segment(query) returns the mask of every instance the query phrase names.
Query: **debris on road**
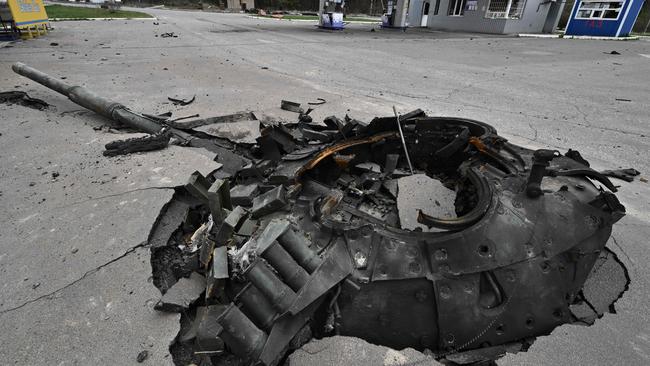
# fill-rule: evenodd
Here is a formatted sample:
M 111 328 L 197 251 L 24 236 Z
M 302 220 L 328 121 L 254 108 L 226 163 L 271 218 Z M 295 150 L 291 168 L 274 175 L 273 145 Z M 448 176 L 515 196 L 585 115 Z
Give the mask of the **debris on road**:
M 610 170 L 605 170 L 600 173 L 603 175 L 623 180 L 627 182 L 632 182 L 636 176 L 640 175 L 641 173 L 635 169 L 631 168 L 626 169 Z
M 205 277 L 193 271 L 189 278 L 182 278 L 167 291 L 155 306 L 157 310 L 169 312 L 181 312 L 188 309 L 192 303 L 198 300 L 199 296 L 205 291 Z
M 184 317 L 190 329 L 209 329 L 200 341 L 197 334 L 178 339 L 179 347 L 195 352 L 176 361 L 187 363 L 236 357 L 237 364 L 277 365 L 284 355 L 314 336 L 349 335 L 394 348 L 431 349 L 438 358 L 461 362 L 490 362 L 506 353 L 526 350 L 533 338 L 567 322 L 591 323 L 610 308 L 587 311 L 584 305 L 590 302 L 612 305 L 627 288 L 626 269 L 615 256 L 570 256 L 571 251 L 603 253 L 609 229 L 626 211 L 613 194 L 591 183 L 592 178 L 614 192 L 616 188 L 601 174 L 588 168 L 579 152 L 572 150 L 564 156 L 553 151 L 543 171 L 531 172 L 535 154 L 546 157 L 545 149 L 536 152 L 507 143 L 490 125 L 466 119 L 427 116 L 419 110 L 401 116 L 377 118 L 369 123 L 329 117 L 321 124 L 297 123 L 266 127 L 256 145 L 242 151 L 251 161 L 225 180 L 194 176 L 189 194 L 204 202 L 191 210 L 204 217 L 209 211 L 207 240 L 200 244 L 200 269 L 188 270 L 208 275 L 206 299 L 189 307 L 201 315 Z M 588 271 L 597 263 L 615 276 Z M 414 175 L 410 175 L 404 145 L 413 158 Z M 539 195 L 529 196 L 525 188 L 530 185 L 541 187 Z M 611 290 L 603 293 L 584 287 L 586 283 Z M 188 223 L 179 222 L 179 239 L 184 233 Z M 565 268 L 587 268 L 576 276 Z M 536 295 L 541 288 L 549 295 L 542 300 Z M 194 254 L 185 248 L 179 255 L 189 258 Z M 206 224 L 205 220 L 192 223 L 191 228 Z M 325 143 L 317 133 L 328 135 Z
M 317 98 L 317 102 L 308 102 L 308 105 L 316 106 L 317 105 L 321 105 L 326 103 L 326 100 L 322 98 Z
M 196 95 L 189 99 L 181 99 L 169 97 L 168 98 L 169 101 L 173 102 L 174 105 L 186 106 L 194 102 L 196 97 Z
M 160 37 L 163 38 L 178 38 L 178 34 L 177 36 L 174 32 L 167 32 L 160 34 Z
M 111 119 L 152 135 L 165 131 L 180 144 L 212 151 L 222 168 L 205 176 L 196 171 L 184 186 L 176 187 L 173 199 L 160 214 L 149 235 L 154 283 L 163 294 L 155 309 L 181 313 L 181 329 L 171 349 L 176 364 L 278 365 L 288 353 L 312 339 L 336 335 L 352 336 L 396 349 L 430 350 L 437 359 L 463 363 L 492 362 L 506 351 L 524 350 L 536 336 L 545 335 L 561 324 L 574 322 L 588 324 L 610 310 L 628 287 L 627 269 L 605 246 L 614 224 L 626 214 L 615 194 L 617 189 L 603 172 L 594 171 L 578 151 L 532 150 L 511 144 L 489 124 L 464 118 L 428 116 L 421 110 L 363 121 L 332 116 L 316 123 L 297 120 L 287 123 L 257 120 L 253 115 L 226 116 L 168 124 L 166 118 L 150 118 L 66 84 L 19 63 L 13 69 L 69 97 L 73 101 Z M 257 137 L 242 143 L 242 135 Z
M 174 122 L 177 122 L 182 120 L 186 120 L 187 119 L 200 117 L 200 115 L 198 114 L 192 114 L 194 115 L 182 116 L 184 117 L 179 117 L 169 120 L 166 121 L 172 123 Z
M 170 139 L 170 135 L 164 131 L 155 135 L 151 135 L 140 137 L 113 141 L 105 145 L 105 150 L 103 153 L 104 156 L 111 156 L 124 155 L 136 152 L 141 152 L 158 150 L 163 149 L 168 146 Z
M 304 109 L 300 107 L 300 103 L 285 100 L 281 100 L 281 109 L 297 113 L 302 114 L 304 113 Z
M 147 350 L 142 350 L 137 356 L 136 360 L 138 363 L 142 363 L 143 362 L 148 358 L 149 354 Z
M 17 104 L 38 110 L 42 110 L 48 108 L 49 104 L 42 100 L 30 97 L 26 92 L 18 91 L 10 91 L 8 92 L 0 92 L 0 103 L 7 104 Z

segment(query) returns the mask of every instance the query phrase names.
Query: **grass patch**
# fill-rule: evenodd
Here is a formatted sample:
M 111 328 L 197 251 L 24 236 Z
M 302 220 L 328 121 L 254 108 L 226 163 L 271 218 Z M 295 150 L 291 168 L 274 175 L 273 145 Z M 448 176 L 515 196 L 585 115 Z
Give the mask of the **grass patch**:
M 103 9 L 99 7 L 76 7 L 60 5 L 46 5 L 45 8 L 49 18 L 66 19 L 76 19 L 99 18 L 152 18 L 152 16 L 148 14 L 134 11 L 116 10 Z
M 318 16 L 312 15 L 284 15 L 279 19 L 290 20 L 312 20 L 317 21 L 319 20 Z M 375 18 L 371 18 L 355 17 L 349 16 L 344 18 L 343 22 L 350 21 L 376 22 L 380 22 L 380 19 Z M 261 17 L 272 18 L 276 18 L 270 15 L 261 16 Z

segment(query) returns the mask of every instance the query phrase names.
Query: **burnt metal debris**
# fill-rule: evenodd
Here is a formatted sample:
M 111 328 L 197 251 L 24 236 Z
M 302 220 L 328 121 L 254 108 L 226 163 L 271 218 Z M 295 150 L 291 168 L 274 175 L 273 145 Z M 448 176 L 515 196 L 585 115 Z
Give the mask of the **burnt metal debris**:
M 394 348 L 429 349 L 437 357 L 460 363 L 469 363 L 497 357 L 505 351 L 520 350 L 532 339 L 568 322 L 591 322 L 605 311 L 595 309 L 582 287 L 601 267 L 627 280 L 627 271 L 605 247 L 613 226 L 626 211 L 615 195 L 616 189 L 605 173 L 595 172 L 577 151 L 531 150 L 510 143 L 486 123 L 455 117 L 428 117 L 421 109 L 395 116 L 376 118 L 367 123 L 349 118 L 328 117 L 322 124 L 303 120 L 283 124 L 258 121 L 259 135 L 252 144 L 240 144 L 193 128 L 245 119 L 256 121 L 255 115 L 242 114 L 169 124 L 162 118 L 151 118 L 132 112 L 123 105 L 100 98 L 83 88 L 69 86 L 24 65 L 16 63 L 13 70 L 70 97 L 74 102 L 133 128 L 156 135 L 165 130 L 177 143 L 209 149 L 224 166 L 206 177 L 196 171 L 161 213 L 150 235 L 154 284 L 164 293 L 156 309 L 182 312 L 180 333 L 171 348 L 177 363 L 278 365 L 288 353 L 313 337 L 349 335 Z M 454 217 L 436 215 L 423 201 L 398 208 L 400 180 L 413 174 L 424 175 L 441 183 L 452 197 Z M 416 215 L 420 226 L 406 230 L 402 225 L 406 214 Z M 607 303 L 612 304 L 626 289 L 622 286 Z M 289 108 L 300 113 L 294 103 Z
M 49 104 L 39 99 L 30 97 L 27 93 L 20 91 L 11 91 L 7 92 L 0 92 L 0 103 L 11 104 L 17 104 L 21 105 L 38 110 L 42 110 L 48 108 Z

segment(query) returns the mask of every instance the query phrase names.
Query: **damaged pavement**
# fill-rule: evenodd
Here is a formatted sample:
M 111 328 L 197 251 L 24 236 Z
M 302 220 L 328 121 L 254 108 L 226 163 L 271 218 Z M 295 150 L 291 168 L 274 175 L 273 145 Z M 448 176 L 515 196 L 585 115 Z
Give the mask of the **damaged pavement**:
M 536 340 L 564 323 L 591 325 L 606 312 L 616 313 L 615 303 L 629 287 L 629 274 L 623 263 L 605 246 L 613 226 L 627 211 L 614 194 L 619 190 L 608 177 L 624 178 L 641 174 L 633 169 L 597 172 L 577 150 L 531 150 L 509 143 L 491 126 L 479 121 L 450 117 L 429 117 L 420 109 L 390 117 L 376 117 L 369 122 L 329 115 L 319 124 L 297 102 L 281 101 L 281 109 L 297 113 L 294 121 L 258 120 L 254 113 L 168 123 L 167 118 L 141 114 L 82 87 L 70 85 L 24 64 L 15 63 L 12 70 L 66 96 L 70 100 L 125 127 L 151 135 L 119 141 L 122 154 L 175 147 L 201 149 L 219 165 L 207 175 L 195 170 L 184 185 L 154 188 L 174 190 L 170 201 L 161 209 L 146 240 L 124 254 L 146 246 L 151 250 L 152 282 L 163 295 L 153 308 L 159 312 L 180 314 L 180 330 L 169 349 L 175 365 L 283 365 L 291 353 L 315 338 L 351 336 L 394 349 L 414 348 L 441 362 L 465 365 L 491 363 L 508 353 L 526 351 Z M 137 362 L 144 362 L 150 353 L 146 349 L 138 353 Z M 114 150 L 115 142 L 106 144 L 107 151 Z M 242 117 L 249 125 L 239 126 Z
M 2 303 L 2 324 L 11 327 L 13 333 L 34 334 L 34 339 L 38 339 L 39 334 L 56 334 L 62 330 L 73 336 L 62 337 L 38 344 L 29 342 L 22 348 L 20 353 L 9 351 L 8 357 L 14 358 L 21 357 L 27 363 L 38 358 L 43 347 L 57 347 L 70 352 L 58 359 L 65 361 L 74 359 L 80 362 L 98 362 L 117 359 L 116 363 L 125 364 L 143 361 L 153 364 L 171 363 L 173 358 L 185 357 L 216 358 L 213 354 L 207 355 L 181 346 L 182 343 L 203 347 L 214 352 L 225 345 L 219 342 L 213 343 L 198 342 L 203 335 L 213 336 L 220 330 L 217 322 L 195 322 L 197 318 L 201 319 L 216 320 L 224 313 L 212 313 L 207 309 L 199 310 L 206 304 L 201 302 L 206 294 L 199 293 L 201 282 L 213 279 L 223 279 L 224 272 L 215 271 L 211 262 L 205 271 L 205 258 L 201 261 L 201 250 L 206 242 L 201 238 L 209 226 L 205 213 L 212 212 L 215 206 L 209 204 L 215 200 L 207 199 L 208 204 L 203 203 L 207 197 L 218 197 L 219 202 L 225 202 L 225 190 L 216 189 L 216 193 L 209 190 L 217 179 L 225 179 L 224 173 L 228 167 L 227 161 L 217 163 L 212 160 L 214 154 L 206 154 L 203 148 L 183 147 L 172 145 L 158 151 L 153 151 L 142 154 L 130 154 L 106 160 L 101 156 L 104 145 L 117 140 L 126 140 L 134 135 L 128 134 L 98 134 L 82 124 L 90 119 L 96 123 L 107 123 L 103 120 L 88 114 L 83 114 L 73 117 L 63 117 L 68 128 L 49 136 L 47 141 L 41 140 L 40 146 L 49 146 L 52 138 L 67 146 L 75 146 L 83 156 L 93 156 L 92 164 L 82 158 L 78 158 L 81 169 L 75 169 L 77 164 L 70 164 L 73 174 L 57 165 L 55 157 L 48 160 L 46 151 L 42 152 L 42 161 L 55 161 L 53 169 L 42 165 L 33 167 L 38 173 L 23 182 L 23 187 L 40 187 L 41 184 L 54 185 L 63 191 L 60 198 L 52 194 L 34 194 L 29 201 L 15 206 L 16 213 L 29 207 L 28 202 L 40 212 L 36 216 L 30 217 L 34 210 L 25 215 L 10 216 L 6 219 L 18 222 L 20 226 L 8 236 L 18 239 L 23 247 L 16 242 L 11 248 L 21 248 L 14 258 L 8 258 L 9 263 L 20 263 L 22 257 L 29 257 L 31 253 L 46 250 L 42 238 L 47 237 L 49 241 L 62 242 L 66 244 L 73 242 L 106 243 L 106 245 L 77 245 L 67 248 L 61 247 L 61 263 L 74 263 L 72 273 L 62 277 L 55 276 L 38 278 L 32 275 L 16 276 L 10 283 L 20 283 L 26 289 L 39 293 L 34 297 L 27 291 L 27 295 L 11 297 L 16 302 L 8 306 L 4 296 Z M 291 200 L 293 191 L 273 191 L 267 182 L 257 183 L 249 183 L 259 181 L 259 174 L 268 179 L 266 165 L 253 164 L 245 169 L 245 176 L 249 181 L 228 180 L 232 192 L 231 206 L 235 202 L 232 212 L 223 216 L 223 222 L 229 225 L 219 225 L 218 233 L 228 234 L 228 228 L 234 229 L 230 236 L 240 239 L 258 234 L 256 223 L 276 214 L 287 215 L 287 206 L 281 204 Z M 311 355 L 328 361 L 315 361 L 324 362 L 340 359 L 340 355 L 332 357 L 348 346 L 384 356 L 370 359 L 369 363 L 402 364 L 412 360 L 420 361 L 421 353 L 407 350 L 399 352 L 384 348 L 376 349 L 372 346 L 365 345 L 357 339 L 348 341 L 344 338 L 339 336 L 310 343 L 289 356 L 291 364 L 299 364 Z M 559 349 L 566 336 L 566 327 L 572 327 L 579 330 L 570 332 L 574 334 L 587 333 L 595 327 L 603 327 L 603 322 L 630 317 L 621 313 L 620 303 L 636 299 L 625 294 L 614 309 L 609 308 L 610 298 L 604 301 L 607 310 L 599 310 L 603 312 L 615 310 L 617 314 L 606 314 L 604 318 L 596 321 L 592 327 L 578 327 L 574 325 L 566 325 L 558 327 L 553 333 L 562 333 L 560 337 L 540 337 L 529 347 L 536 352 L 523 352 L 500 359 L 499 363 L 516 364 L 522 360 L 533 359 L 549 349 Z M 188 252 L 198 253 L 196 261 L 181 260 L 168 253 L 167 261 L 159 263 L 153 258 L 149 258 L 151 247 L 170 247 L 164 239 L 168 234 L 183 244 L 175 248 Z M 330 119 L 326 130 L 321 127 L 307 128 L 308 138 L 327 143 L 343 142 L 340 126 L 335 119 Z M 261 132 L 255 139 L 261 150 L 254 152 L 263 156 L 285 156 L 284 148 L 290 146 L 282 134 L 272 139 L 277 149 L 267 146 L 263 149 L 262 139 L 258 144 L 257 137 L 263 137 Z M 429 209 L 424 210 L 427 216 L 445 216 L 452 218 L 454 209 L 449 210 L 449 200 L 441 199 L 426 203 Z M 67 236 L 67 233 L 47 232 L 57 227 L 62 228 L 66 227 L 65 223 L 77 217 L 84 217 L 86 221 L 79 221 L 79 229 L 89 232 L 84 236 Z M 80 350 L 92 350 L 94 345 L 106 339 L 117 340 L 115 347 L 120 350 L 120 355 L 98 352 L 84 352 Z M 20 115 L 17 120 L 24 121 L 43 119 L 37 110 L 32 112 L 19 105 L 13 105 L 6 110 Z M 366 176 L 383 175 L 387 169 L 385 164 L 357 164 L 353 162 Z M 47 252 L 48 256 L 31 264 L 32 268 L 41 268 L 44 273 L 52 272 L 54 251 L 48 248 Z M 613 279 L 621 278 L 621 267 L 601 265 L 600 258 L 596 258 L 597 273 L 614 274 Z M 615 236 L 624 246 L 627 241 L 643 242 L 641 238 L 633 230 L 629 233 Z M 50 99 L 53 93 L 41 92 L 35 95 L 51 104 L 67 105 L 62 99 Z M 391 191 L 399 194 L 400 183 L 396 184 L 387 183 L 379 189 L 389 196 Z M 17 130 L 13 135 L 4 132 L 3 137 L 8 136 L 16 140 L 36 138 L 36 134 L 24 135 Z M 233 140 L 242 135 L 238 130 L 228 135 L 218 130 L 214 135 L 222 134 L 226 140 Z M 78 182 L 79 175 L 88 175 L 88 181 L 96 186 L 90 187 L 81 186 Z M 30 322 L 25 320 L 24 312 L 35 314 L 47 314 Z M 17 272 L 16 268 L 6 267 L 7 257 L 2 257 L 3 272 L 12 273 Z M 397 176 L 410 177 L 407 167 L 402 162 Z M 185 207 L 193 207 L 203 214 L 185 216 Z M 156 274 L 158 265 L 168 263 L 163 267 L 172 271 L 163 275 Z M 290 347 L 296 347 L 310 336 L 302 334 Z M 362 256 L 356 256 L 354 263 L 361 266 L 369 262 Z M 13 203 L 20 194 L 3 190 L 3 197 L 10 195 Z M 224 258 L 223 253 L 218 253 L 219 247 L 215 247 L 210 255 L 214 258 Z M 186 308 L 185 320 L 174 313 L 168 313 L 163 311 L 178 311 Z M 146 334 L 147 341 L 135 342 L 134 334 Z M 162 163 L 167 164 L 171 162 L 179 162 L 168 170 L 161 170 Z M 631 253 L 630 257 L 620 259 L 626 263 L 634 262 L 638 257 Z M 433 190 L 444 196 L 448 189 L 442 185 Z M 111 217 L 110 221 L 100 226 L 97 217 Z M 49 221 L 40 221 L 43 212 L 50 212 Z M 593 317 L 593 309 L 580 309 L 586 311 L 585 323 L 589 316 Z M 72 150 L 59 161 L 75 161 L 73 157 L 69 160 Z M 620 249 L 611 240 L 609 246 L 620 254 Z M 117 204 L 116 210 L 103 212 L 102 207 L 106 209 Z M 390 216 L 370 210 L 370 214 L 379 215 L 383 218 Z M 87 248 L 93 250 L 82 257 L 78 255 Z M 584 336 L 584 340 L 572 338 L 572 342 L 588 341 L 589 336 Z M 164 291 L 170 289 L 161 297 L 154 286 Z M 245 211 L 239 210 L 235 216 L 231 216 L 238 205 Z M 299 151 L 312 157 L 315 151 Z M 40 220 L 32 227 L 27 225 L 34 219 Z M 635 308 L 624 304 L 623 312 Z M 589 300 L 590 307 L 597 307 L 596 301 Z M 167 353 L 167 346 L 171 343 L 172 356 Z M 322 115 L 313 119 L 318 123 L 324 119 Z M 583 152 L 584 157 L 591 161 L 592 155 Z M 339 196 L 335 195 L 328 203 L 335 203 Z M 183 218 L 180 222 L 175 218 L 179 211 Z M 87 143 L 78 148 L 79 138 Z M 115 235 L 115 224 L 120 228 L 119 235 Z M 640 272 L 631 269 L 632 278 Z M 336 208 L 336 206 L 320 205 L 321 208 Z M 643 353 L 643 342 L 636 346 Z M 171 290 L 177 283 L 180 287 L 175 292 Z M 206 287 L 214 289 L 214 284 L 208 282 Z M 25 156 L 34 155 L 32 151 L 25 151 Z M 170 307 L 165 307 L 166 301 L 175 304 Z M 81 337 L 75 334 L 81 334 L 87 339 L 80 342 Z M 538 359 L 536 363 L 544 363 L 547 359 Z M 359 194 L 357 190 L 349 189 L 352 194 Z M 154 276 L 148 263 L 151 259 Z M 595 164 L 609 169 L 613 166 Z M 177 334 L 179 321 L 181 325 L 181 332 Z M 170 211 L 174 213 L 173 217 L 166 217 Z M 87 296 L 88 293 L 97 293 L 97 296 Z M 372 119 L 367 117 L 361 120 L 368 122 Z M 208 187 L 201 177 L 208 179 Z M 102 240 L 102 233 L 106 233 L 106 240 Z M 451 192 L 452 203 L 456 192 Z M 602 263 L 613 263 L 604 258 Z M 413 214 L 416 222 L 419 212 Z M 47 324 L 58 324 L 58 325 L 48 328 Z M 187 176 L 192 176 L 192 180 L 188 183 Z M 622 277 L 625 281 L 628 274 L 624 273 Z M 426 359 L 434 364 L 433 357 Z M 80 257 L 83 262 L 90 262 L 79 265 Z M 114 163 L 121 167 L 114 170 Z M 191 174 L 195 170 L 199 170 L 199 174 Z M 123 186 L 135 183 L 131 188 Z M 342 112 L 340 121 L 345 122 Z M 617 185 L 622 185 L 618 181 L 612 180 Z M 635 225 L 635 220 L 626 222 Z M 112 218 L 123 218 L 122 222 Z M 57 118 L 52 124 L 60 123 Z M 183 278 L 174 284 L 170 282 Z M 581 150 L 579 145 L 571 145 Z M 43 178 L 45 183 L 35 178 Z M 554 339 L 559 339 L 559 343 L 554 343 Z M 419 202 L 416 196 L 412 201 Z M 147 111 L 146 107 L 137 109 Z M 76 134 L 74 139 L 67 138 Z M 306 156 L 297 154 L 297 158 Z M 129 211 L 128 207 L 133 207 L 133 211 Z M 155 307 L 161 311 L 152 311 Z M 277 183 L 270 184 L 277 188 Z M 228 351 L 232 346 L 226 345 Z M 641 171 L 644 167 L 637 166 Z M 622 199 L 626 206 L 628 202 Z M 207 337 L 213 340 L 217 337 Z M 32 269 L 29 274 L 36 272 Z M 419 227 L 426 229 L 426 225 Z M 427 353 L 433 356 L 440 355 Z

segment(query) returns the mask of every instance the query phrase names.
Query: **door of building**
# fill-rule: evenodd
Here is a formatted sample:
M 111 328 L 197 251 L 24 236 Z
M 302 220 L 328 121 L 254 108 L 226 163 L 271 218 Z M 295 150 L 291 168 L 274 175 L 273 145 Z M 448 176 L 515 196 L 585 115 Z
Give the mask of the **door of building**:
M 423 3 L 423 7 L 421 21 L 420 27 L 426 27 L 428 22 L 428 17 L 430 5 L 431 4 L 427 1 Z

